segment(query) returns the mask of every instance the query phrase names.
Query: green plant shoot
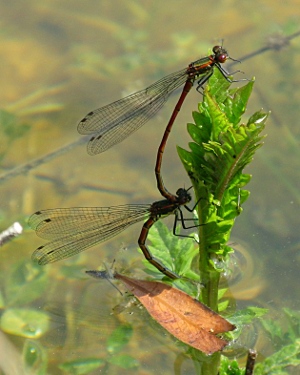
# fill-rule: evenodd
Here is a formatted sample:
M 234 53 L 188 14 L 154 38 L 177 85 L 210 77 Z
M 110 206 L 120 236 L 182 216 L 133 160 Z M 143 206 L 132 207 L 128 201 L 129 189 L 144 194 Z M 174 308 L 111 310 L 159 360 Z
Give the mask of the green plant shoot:
M 220 274 L 229 255 L 233 250 L 227 245 L 235 219 L 242 211 L 241 206 L 249 196 L 249 192 L 242 189 L 251 179 L 251 175 L 243 173 L 244 168 L 252 159 L 255 152 L 260 145 L 263 137 L 261 133 L 264 128 L 268 113 L 260 111 L 251 116 L 246 123 L 241 123 L 241 118 L 245 111 L 247 103 L 253 87 L 254 81 L 249 82 L 241 88 L 229 89 L 230 83 L 225 80 L 217 70 L 204 91 L 203 100 L 199 105 L 199 112 L 193 112 L 194 124 L 188 124 L 188 131 L 193 141 L 189 145 L 191 151 L 178 147 L 178 153 L 194 187 L 197 204 L 197 211 L 199 222 L 199 270 L 200 280 L 203 286 L 201 297 L 202 302 L 218 312 L 218 286 Z

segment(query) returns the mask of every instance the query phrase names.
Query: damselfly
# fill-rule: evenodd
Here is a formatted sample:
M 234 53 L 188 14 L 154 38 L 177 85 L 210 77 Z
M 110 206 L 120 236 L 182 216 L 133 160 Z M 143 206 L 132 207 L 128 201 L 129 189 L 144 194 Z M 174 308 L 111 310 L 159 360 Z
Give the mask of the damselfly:
M 157 201 L 150 205 L 142 204 L 131 204 L 118 206 L 104 207 L 90 207 L 60 208 L 37 211 L 29 219 L 29 226 L 36 231 L 37 235 L 51 241 L 37 248 L 32 255 L 32 259 L 39 264 L 43 265 L 67 258 L 79 253 L 96 244 L 107 240 L 117 235 L 131 225 L 141 221 L 148 217 L 144 224 L 138 240 L 139 245 L 146 259 L 161 272 L 170 278 L 175 279 L 180 277 L 177 274 L 168 269 L 152 256 L 145 243 L 150 229 L 156 221 L 163 217 L 171 214 L 175 214 L 174 231 L 175 235 L 176 224 L 179 220 L 184 228 L 187 229 L 181 208 L 183 206 L 189 211 L 193 211 L 187 205 L 191 200 L 191 196 L 186 189 L 181 188 L 177 190 L 176 195 L 170 195 L 169 199 Z
M 88 144 L 87 148 L 89 155 L 95 155 L 105 151 L 114 145 L 120 143 L 132 133 L 138 129 L 157 113 L 167 100 L 173 91 L 185 83 L 182 93 L 174 110 L 171 117 L 167 128 L 169 132 L 182 105 L 186 96 L 197 79 L 197 90 L 199 90 L 213 73 L 215 66 L 229 82 L 237 82 L 229 77 L 233 73 L 228 73 L 221 65 L 228 59 L 235 60 L 230 57 L 225 49 L 221 46 L 214 46 L 211 55 L 199 59 L 189 64 L 188 67 L 171 74 L 161 79 L 143 90 L 137 92 L 105 106 L 90 112 L 82 119 L 78 125 L 78 133 L 86 135 L 91 134 L 92 136 Z M 160 153 L 162 153 L 167 139 L 165 139 L 160 149 Z M 158 159 L 157 165 L 161 163 Z

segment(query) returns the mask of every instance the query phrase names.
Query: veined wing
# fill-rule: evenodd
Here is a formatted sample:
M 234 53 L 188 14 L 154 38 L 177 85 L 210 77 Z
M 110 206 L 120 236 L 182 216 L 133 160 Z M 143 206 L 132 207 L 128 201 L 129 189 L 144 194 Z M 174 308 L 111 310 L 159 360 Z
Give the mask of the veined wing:
M 37 235 L 51 241 L 37 248 L 33 254 L 32 259 L 39 264 L 44 265 L 48 263 L 57 261 L 74 255 L 96 244 L 112 238 L 131 225 L 137 222 L 142 221 L 149 212 L 150 205 L 127 205 L 107 207 L 62 208 L 39 211 L 32 215 L 29 219 L 29 226 L 36 231 Z
M 175 89 L 179 87 L 187 80 L 186 69 L 182 69 L 163 78 L 147 88 L 91 112 L 84 117 L 78 125 L 78 132 L 81 134 L 94 134 L 88 144 L 88 153 L 94 155 L 103 152 L 123 140 L 146 123 L 149 119 L 155 115 L 167 100 L 170 95 Z

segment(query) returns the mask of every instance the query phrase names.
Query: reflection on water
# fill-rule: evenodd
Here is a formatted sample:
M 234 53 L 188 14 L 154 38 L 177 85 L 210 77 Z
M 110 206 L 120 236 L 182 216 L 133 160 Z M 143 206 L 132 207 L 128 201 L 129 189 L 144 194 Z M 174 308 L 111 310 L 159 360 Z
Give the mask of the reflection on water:
M 93 281 L 84 274 L 84 267 L 79 260 L 56 268 L 55 272 L 49 268 L 33 266 L 31 262 L 24 261 L 14 265 L 6 275 L 6 280 L 2 279 L 2 285 L 7 294 L 3 299 L 3 312 L 1 322 L 1 329 L 5 332 L 10 334 L 11 345 L 17 345 L 17 337 L 24 339 L 23 353 L 31 366 L 38 368 L 40 364 L 48 363 L 53 372 L 57 374 L 57 365 L 71 372 L 71 367 L 102 369 L 103 373 L 111 374 L 118 373 L 121 367 L 125 374 L 140 366 L 151 367 L 152 355 L 156 356 L 157 364 L 162 363 L 166 355 L 177 349 L 174 340 L 158 333 L 163 330 L 150 319 L 146 312 L 136 303 L 132 303 L 132 297 L 126 294 L 122 296 L 106 282 Z M 14 314 L 15 319 L 13 326 L 9 320 L 3 317 Z M 31 354 L 33 342 L 38 351 L 35 356 Z M 14 360 L 18 357 L 18 352 L 15 348 Z M 123 304 L 123 310 L 121 314 L 120 304 Z
M 233 57 L 238 58 L 261 46 L 264 37 L 284 26 L 287 34 L 295 31 L 294 1 L 283 4 L 258 0 L 250 4 L 236 1 L 211 3 L 189 1 L 170 5 L 156 1 L 124 2 L 42 2 L 31 0 L 23 4 L 19 1 L 2 3 L 0 7 L 2 16 L 0 53 L 2 62 L 1 79 L 1 174 L 78 140 L 76 124 L 87 112 L 146 86 L 207 53 L 208 48 L 221 38 Z M 58 374 L 57 365 L 65 361 L 92 356 L 102 361 L 90 363 L 91 369 L 95 366 L 110 374 L 120 371 L 115 362 L 122 360 L 108 346 L 108 339 L 118 327 L 133 328 L 132 337 L 117 354 L 128 355 L 128 374 L 137 366 L 151 372 L 173 373 L 173 362 L 182 349 L 155 327 L 149 325 L 149 319 L 145 314 L 137 319 L 129 314 L 111 315 L 112 308 L 120 302 L 120 297 L 106 284 L 89 282 L 83 271 L 101 262 L 97 251 L 68 262 L 39 269 L 30 264 L 29 256 L 39 242 L 32 232 L 26 231 L 21 237 L 1 248 L 1 306 L 3 310 L 29 308 L 47 310 L 51 330 L 36 340 L 11 335 L 3 336 L 0 343 L 5 343 L 7 358 L 1 364 L 3 372 L 21 374 L 23 370 L 8 369 L 3 364 L 22 364 L 21 351 L 48 356 L 50 373 Z M 249 77 L 255 74 L 256 84 L 249 111 L 262 107 L 273 112 L 267 128 L 268 137 L 249 170 L 254 175 L 250 187 L 252 194 L 236 224 L 235 233 L 247 246 L 254 270 L 251 293 L 247 284 L 240 284 L 237 296 L 245 295 L 258 301 L 264 301 L 278 311 L 284 307 L 299 308 L 297 295 L 299 255 L 299 202 L 299 114 L 299 40 L 295 39 L 286 49 L 268 53 L 246 61 L 239 67 Z M 1 228 L 5 230 L 12 222 L 19 221 L 25 229 L 27 216 L 39 209 L 78 206 L 105 206 L 156 200 L 160 198 L 156 190 L 153 171 L 156 148 L 175 100 L 171 98 L 166 107 L 149 125 L 112 150 L 98 157 L 90 158 L 82 144 L 24 174 L 1 182 Z M 185 147 L 190 140 L 183 130 L 199 100 L 198 93 L 191 92 L 174 127 L 163 161 L 164 180 L 170 192 L 189 184 L 181 166 L 176 161 L 175 143 Z M 140 228 L 133 230 L 101 250 L 111 254 L 123 241 L 130 247 L 135 247 Z M 48 309 L 54 305 L 61 309 L 58 315 Z M 192 364 L 186 363 L 185 373 L 191 373 Z M 129 251 L 128 261 L 139 254 Z M 262 266 L 261 273 L 257 272 L 258 264 Z
M 230 295 L 236 300 L 253 300 L 260 296 L 266 286 L 266 281 L 264 278 L 264 265 L 259 263 L 252 252 L 248 250 L 240 244 L 236 244 L 231 245 L 234 249 L 234 253 L 230 258 L 226 268 L 226 272 L 222 275 L 221 286 L 222 287 L 229 287 Z M 222 285 L 222 280 L 224 284 Z

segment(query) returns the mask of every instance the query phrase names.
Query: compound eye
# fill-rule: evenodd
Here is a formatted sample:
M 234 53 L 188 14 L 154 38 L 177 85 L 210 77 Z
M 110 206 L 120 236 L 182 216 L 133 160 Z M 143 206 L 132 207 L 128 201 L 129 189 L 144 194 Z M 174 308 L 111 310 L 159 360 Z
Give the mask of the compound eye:
M 213 49 L 212 48 L 214 54 L 217 54 L 220 50 L 222 47 L 220 46 L 214 46 Z
M 180 188 L 176 191 L 176 195 L 179 196 L 181 195 L 184 190 L 185 189 Z
M 217 59 L 219 63 L 224 63 L 227 59 L 228 58 L 227 54 L 222 54 L 218 56 Z

